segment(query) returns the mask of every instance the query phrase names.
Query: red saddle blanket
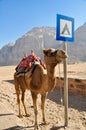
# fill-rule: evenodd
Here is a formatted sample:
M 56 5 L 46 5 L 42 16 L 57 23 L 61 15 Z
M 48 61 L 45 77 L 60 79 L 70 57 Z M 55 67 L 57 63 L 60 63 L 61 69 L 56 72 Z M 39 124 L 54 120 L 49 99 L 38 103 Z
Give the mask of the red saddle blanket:
M 43 67 L 45 70 L 46 68 L 46 66 L 41 60 L 38 56 L 35 55 L 37 54 L 32 53 L 31 55 L 23 57 L 22 59 L 15 69 L 16 69 L 16 71 L 21 68 L 26 68 L 30 69 L 32 66 L 36 61 L 40 63 Z

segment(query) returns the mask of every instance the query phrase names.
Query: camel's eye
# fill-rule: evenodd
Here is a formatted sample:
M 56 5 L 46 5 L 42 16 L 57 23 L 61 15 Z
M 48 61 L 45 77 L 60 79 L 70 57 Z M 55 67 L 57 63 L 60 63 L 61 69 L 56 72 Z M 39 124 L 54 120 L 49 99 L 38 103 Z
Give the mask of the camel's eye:
M 62 55 L 65 55 L 65 53 L 66 52 L 62 51 Z
M 53 52 L 52 51 L 51 56 L 55 56 L 55 53 Z

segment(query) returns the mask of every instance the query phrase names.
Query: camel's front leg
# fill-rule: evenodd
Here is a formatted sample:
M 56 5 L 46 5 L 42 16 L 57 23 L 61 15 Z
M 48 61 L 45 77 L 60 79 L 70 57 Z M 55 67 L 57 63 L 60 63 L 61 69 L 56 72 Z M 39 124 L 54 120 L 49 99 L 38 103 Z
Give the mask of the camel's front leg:
M 38 129 L 37 116 L 37 103 L 36 105 L 37 99 L 37 94 L 36 94 L 32 92 L 31 91 L 32 96 L 34 109 L 35 117 L 35 130 Z
M 41 103 L 42 115 L 43 121 L 46 126 L 45 116 L 45 112 L 44 110 L 45 104 L 46 94 L 42 95 L 41 96 Z
M 25 90 L 23 91 L 22 89 L 22 95 L 21 99 L 23 104 L 26 116 L 29 117 L 30 116 L 27 112 L 25 104 Z

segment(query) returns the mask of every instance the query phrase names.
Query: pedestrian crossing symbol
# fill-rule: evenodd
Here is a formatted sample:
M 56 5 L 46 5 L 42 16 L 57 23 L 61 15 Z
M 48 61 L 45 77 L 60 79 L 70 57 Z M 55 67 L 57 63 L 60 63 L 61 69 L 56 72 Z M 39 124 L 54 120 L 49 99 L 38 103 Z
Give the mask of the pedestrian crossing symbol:
M 56 40 L 69 41 L 74 41 L 74 19 L 66 16 L 60 15 L 58 13 L 57 18 L 57 22 L 56 35 Z

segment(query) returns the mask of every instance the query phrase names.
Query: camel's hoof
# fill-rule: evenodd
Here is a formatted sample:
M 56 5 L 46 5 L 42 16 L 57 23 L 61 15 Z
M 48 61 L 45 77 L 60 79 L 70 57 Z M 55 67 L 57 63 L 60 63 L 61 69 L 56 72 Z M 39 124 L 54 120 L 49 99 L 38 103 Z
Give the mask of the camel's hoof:
M 38 125 L 35 125 L 34 128 L 34 130 L 38 130 Z
M 43 122 L 42 125 L 49 125 L 49 122 Z
M 26 117 L 30 117 L 30 114 L 26 114 Z
M 20 118 L 23 118 L 23 115 L 22 114 L 17 116 Z

